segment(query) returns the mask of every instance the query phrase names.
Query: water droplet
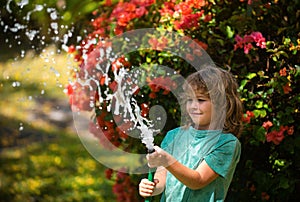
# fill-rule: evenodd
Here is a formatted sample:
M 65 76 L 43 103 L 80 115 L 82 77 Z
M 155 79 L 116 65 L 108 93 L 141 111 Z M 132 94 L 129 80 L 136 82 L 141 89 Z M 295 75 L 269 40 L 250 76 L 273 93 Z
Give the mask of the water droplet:
M 40 11 L 43 10 L 44 7 L 41 5 L 36 5 L 35 9 L 36 11 Z
M 30 2 L 28 1 L 30 0 L 23 0 L 19 3 L 18 4 L 18 5 L 21 9 Z
M 58 23 L 54 22 L 50 24 L 51 28 L 57 30 L 58 28 Z
M 12 12 L 10 8 L 10 4 L 12 1 L 13 0 L 9 0 L 6 5 L 6 9 L 9 13 L 13 13 Z
M 50 70 L 54 72 L 56 76 L 56 77 L 60 77 L 60 73 L 55 69 L 56 68 L 50 67 Z
M 21 50 L 21 56 L 23 59 L 25 55 L 25 51 L 23 50 Z
M 20 82 L 16 81 L 12 83 L 12 86 L 14 87 L 18 87 L 22 84 Z
M 27 37 L 28 37 L 31 42 L 33 39 L 36 35 L 36 34 L 40 33 L 38 31 L 34 30 L 28 30 L 30 31 L 26 31 L 25 33 Z
M 23 124 L 24 123 L 20 123 L 19 126 L 19 131 L 22 131 L 24 129 Z
M 52 20 L 56 20 L 58 17 L 56 11 L 55 11 L 51 13 L 50 16 Z

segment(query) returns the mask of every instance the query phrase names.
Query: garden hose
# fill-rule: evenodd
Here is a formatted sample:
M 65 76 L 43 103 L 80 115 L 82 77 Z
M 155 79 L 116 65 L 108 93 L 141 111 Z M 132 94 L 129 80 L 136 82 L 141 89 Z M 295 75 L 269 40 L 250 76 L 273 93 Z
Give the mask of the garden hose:
M 155 168 L 149 168 L 148 175 L 148 180 L 152 182 L 154 181 L 154 174 Z M 145 199 L 145 202 L 151 202 L 152 198 L 152 196 L 148 197 Z M 148 152 L 149 154 L 154 152 L 155 151 L 153 148 L 152 150 L 148 150 Z

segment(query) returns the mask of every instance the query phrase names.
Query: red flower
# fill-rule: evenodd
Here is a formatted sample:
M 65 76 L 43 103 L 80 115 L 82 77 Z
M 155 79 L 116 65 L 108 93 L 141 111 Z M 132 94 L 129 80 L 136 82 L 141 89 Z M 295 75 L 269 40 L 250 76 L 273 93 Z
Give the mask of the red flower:
M 190 4 L 191 6 L 197 9 L 199 9 L 203 7 L 203 5 L 204 7 L 206 3 L 205 0 L 186 0 L 186 3 Z
M 276 145 L 280 144 L 282 140 L 283 140 L 285 136 L 284 137 L 284 132 L 289 128 L 286 126 L 281 126 L 279 131 L 274 130 L 274 131 L 271 132 L 266 135 L 267 142 L 271 142 L 271 141 Z
M 262 192 L 261 195 L 261 197 L 263 201 L 266 200 L 266 201 L 270 199 L 270 197 L 266 192 Z
M 287 94 L 292 91 L 292 88 L 290 87 L 290 83 L 288 83 L 284 86 L 283 87 L 284 94 Z
M 248 111 L 246 112 L 247 116 L 249 116 L 251 118 L 255 117 L 254 113 L 252 111 Z
M 243 115 L 242 120 L 244 123 L 250 123 L 252 117 L 253 119 L 255 116 L 253 112 L 251 111 L 246 111 L 246 114 Z
M 191 14 L 193 10 L 192 9 L 188 3 L 186 2 L 180 2 L 179 4 L 175 5 L 175 8 L 174 6 L 175 11 L 176 11 L 182 14 L 182 15 L 186 15 Z
M 189 14 L 182 16 L 182 17 L 178 22 L 178 20 L 174 22 L 174 27 L 176 30 L 181 29 L 190 29 L 199 26 L 199 20 L 202 15 L 203 15 L 204 11 L 203 10 L 194 14 Z
M 293 135 L 294 131 L 294 126 L 292 126 L 288 128 L 287 133 L 289 135 Z
M 273 124 L 273 123 L 269 121 L 265 122 L 264 122 L 262 126 L 267 130 L 274 125 Z
M 194 56 L 192 54 L 188 53 L 187 53 L 185 57 L 187 60 L 192 61 L 194 60 Z M 200 51 L 200 53 L 201 53 L 201 52 Z
M 133 3 L 142 7 L 146 7 L 151 5 L 157 2 L 155 1 L 157 0 L 131 0 L 131 3 Z
M 114 81 L 109 84 L 109 88 L 114 92 L 116 91 L 118 87 L 118 83 L 115 81 Z
M 100 84 L 102 87 L 105 83 L 106 79 L 106 75 L 102 75 L 100 79 Z
M 168 39 L 165 37 L 163 37 L 159 39 L 153 38 L 149 39 L 148 42 L 151 46 L 152 49 L 155 50 L 159 50 L 159 51 L 164 49 L 168 43 Z
M 139 7 L 141 8 L 137 8 L 135 12 L 136 16 L 136 17 L 140 17 L 146 14 L 147 12 L 146 8 L 144 7 Z
M 162 7 L 163 8 L 159 10 L 161 11 L 159 11 L 161 16 L 169 17 L 173 16 L 174 12 L 174 8 L 175 4 L 172 2 L 165 2 Z
M 105 175 L 107 179 L 111 179 L 112 178 L 113 170 L 109 168 L 110 169 L 106 169 L 105 171 Z
M 210 22 L 211 21 L 213 16 L 209 14 L 207 16 L 206 14 L 203 21 L 206 22 Z
M 142 103 L 141 106 L 141 114 L 144 118 L 145 117 L 148 115 L 149 111 L 149 107 L 146 103 Z
M 75 46 L 73 45 L 72 45 L 68 47 L 68 53 L 74 53 L 76 50 Z
M 164 89 L 166 91 L 170 91 L 177 88 L 177 84 L 173 81 L 172 80 L 170 77 L 160 77 L 156 78 L 149 82 L 149 86 L 153 92 L 158 92 L 161 90 L 159 89 Z
M 279 71 L 280 76 L 287 76 L 286 67 L 285 67 Z
M 154 93 L 156 92 L 152 92 L 149 94 L 149 98 L 154 99 L 158 96 Z
M 129 67 L 130 65 L 130 64 L 126 59 L 124 56 L 122 56 L 120 57 L 114 61 L 113 61 L 111 66 L 112 70 L 113 71 L 118 70 L 122 67 Z
M 271 142 L 272 141 L 275 145 L 279 145 L 280 143 L 284 138 L 284 136 L 282 132 L 279 132 L 275 130 L 271 132 L 266 135 L 266 138 L 267 142 Z

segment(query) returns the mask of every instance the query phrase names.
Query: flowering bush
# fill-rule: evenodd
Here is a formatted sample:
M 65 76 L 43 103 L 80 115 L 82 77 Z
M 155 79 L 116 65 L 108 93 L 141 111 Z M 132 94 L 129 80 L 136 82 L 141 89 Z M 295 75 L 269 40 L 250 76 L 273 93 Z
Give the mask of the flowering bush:
M 97 64 L 104 63 L 108 60 L 99 49 L 108 50 L 111 43 L 104 43 L 102 39 L 108 39 L 130 30 L 151 27 L 161 30 L 170 30 L 189 37 L 206 50 L 215 63 L 222 67 L 229 69 L 236 77 L 240 85 L 239 90 L 245 109 L 245 114 L 243 118 L 245 124 L 244 131 L 240 139 L 242 144 L 242 156 L 228 194 L 228 201 L 292 201 L 300 198 L 296 193 L 300 188 L 299 163 L 300 137 L 299 132 L 300 114 L 299 108 L 300 104 L 299 84 L 300 80 L 300 53 L 299 10 L 300 2 L 296 0 L 287 1 L 269 0 L 238 1 L 206 0 L 169 1 L 165 2 L 150 0 L 137 1 L 133 0 L 117 2 L 107 1 L 104 5 L 93 13 L 94 16 L 90 24 L 90 32 L 82 42 L 75 47 L 71 45 L 70 50 L 79 64 L 79 69 L 75 72 L 75 81 L 68 86 L 68 93 L 75 108 L 83 110 L 91 110 L 96 107 L 96 120 L 104 133 L 106 138 L 116 146 L 128 151 L 144 151 L 144 146 L 134 138 L 129 138 L 125 131 L 132 126 L 130 121 L 125 121 L 120 117 L 111 114 L 107 108 L 109 104 L 100 98 L 97 89 L 97 85 L 102 86 L 106 85 L 109 92 L 113 93 L 118 90 L 118 84 L 115 80 L 115 75 L 123 69 L 128 69 L 138 66 L 146 71 L 147 75 L 159 70 L 150 64 L 159 64 L 173 68 L 179 74 L 185 76 L 192 72 L 191 67 L 180 57 L 171 55 L 167 52 L 163 51 L 168 43 L 168 38 L 152 38 L 147 41 L 153 50 L 141 50 L 121 56 L 112 61 L 107 75 L 97 71 Z M 145 88 L 140 88 L 132 84 L 133 93 L 141 108 L 141 115 L 147 118 L 151 106 L 159 104 L 168 109 L 168 123 L 156 140 L 157 145 L 167 130 L 178 125 L 180 118 L 179 106 L 171 92 L 178 87 L 174 81 L 175 76 L 162 71 L 158 77 L 144 76 Z M 137 187 L 138 177 L 115 173 L 117 177 L 111 177 L 114 171 L 108 170 L 110 180 L 115 178 L 114 192 L 118 197 L 119 201 L 139 200 L 136 190 L 129 186 Z M 76 79 L 85 78 L 87 72 L 97 81 L 88 89 L 80 84 Z M 192 61 L 197 54 L 202 55 L 201 51 L 191 48 L 193 54 L 186 53 L 185 57 Z M 91 123 L 90 131 L 97 136 L 96 124 Z M 146 63 L 147 67 L 139 66 Z

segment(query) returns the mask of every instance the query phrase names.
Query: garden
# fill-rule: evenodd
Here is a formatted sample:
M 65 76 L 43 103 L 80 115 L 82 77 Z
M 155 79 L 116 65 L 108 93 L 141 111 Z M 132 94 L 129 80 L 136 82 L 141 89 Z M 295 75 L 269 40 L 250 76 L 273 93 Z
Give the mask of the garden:
M 178 99 L 182 80 L 206 62 L 230 71 L 235 77 L 239 85 L 239 93 L 245 112 L 241 118 L 245 127 L 239 139 L 243 148 L 241 157 L 225 201 L 299 201 L 300 179 L 300 133 L 300 93 L 300 0 L 210 0 L 160 1 L 156 0 L 104 1 L 73 1 L 69 0 L 49 1 L 14 1 L 1 2 L 1 44 L 5 44 L 1 51 L 1 71 L 0 90 L 1 94 L 0 135 L 0 201 L 144 201 L 138 194 L 138 182 L 148 174 L 143 157 L 147 153 L 148 139 L 159 145 L 167 131 L 180 125 L 182 120 L 180 104 Z M 77 114 L 89 113 L 84 128 L 89 134 L 80 132 L 82 119 L 76 122 Z M 159 201 L 159 195 L 152 200 Z

